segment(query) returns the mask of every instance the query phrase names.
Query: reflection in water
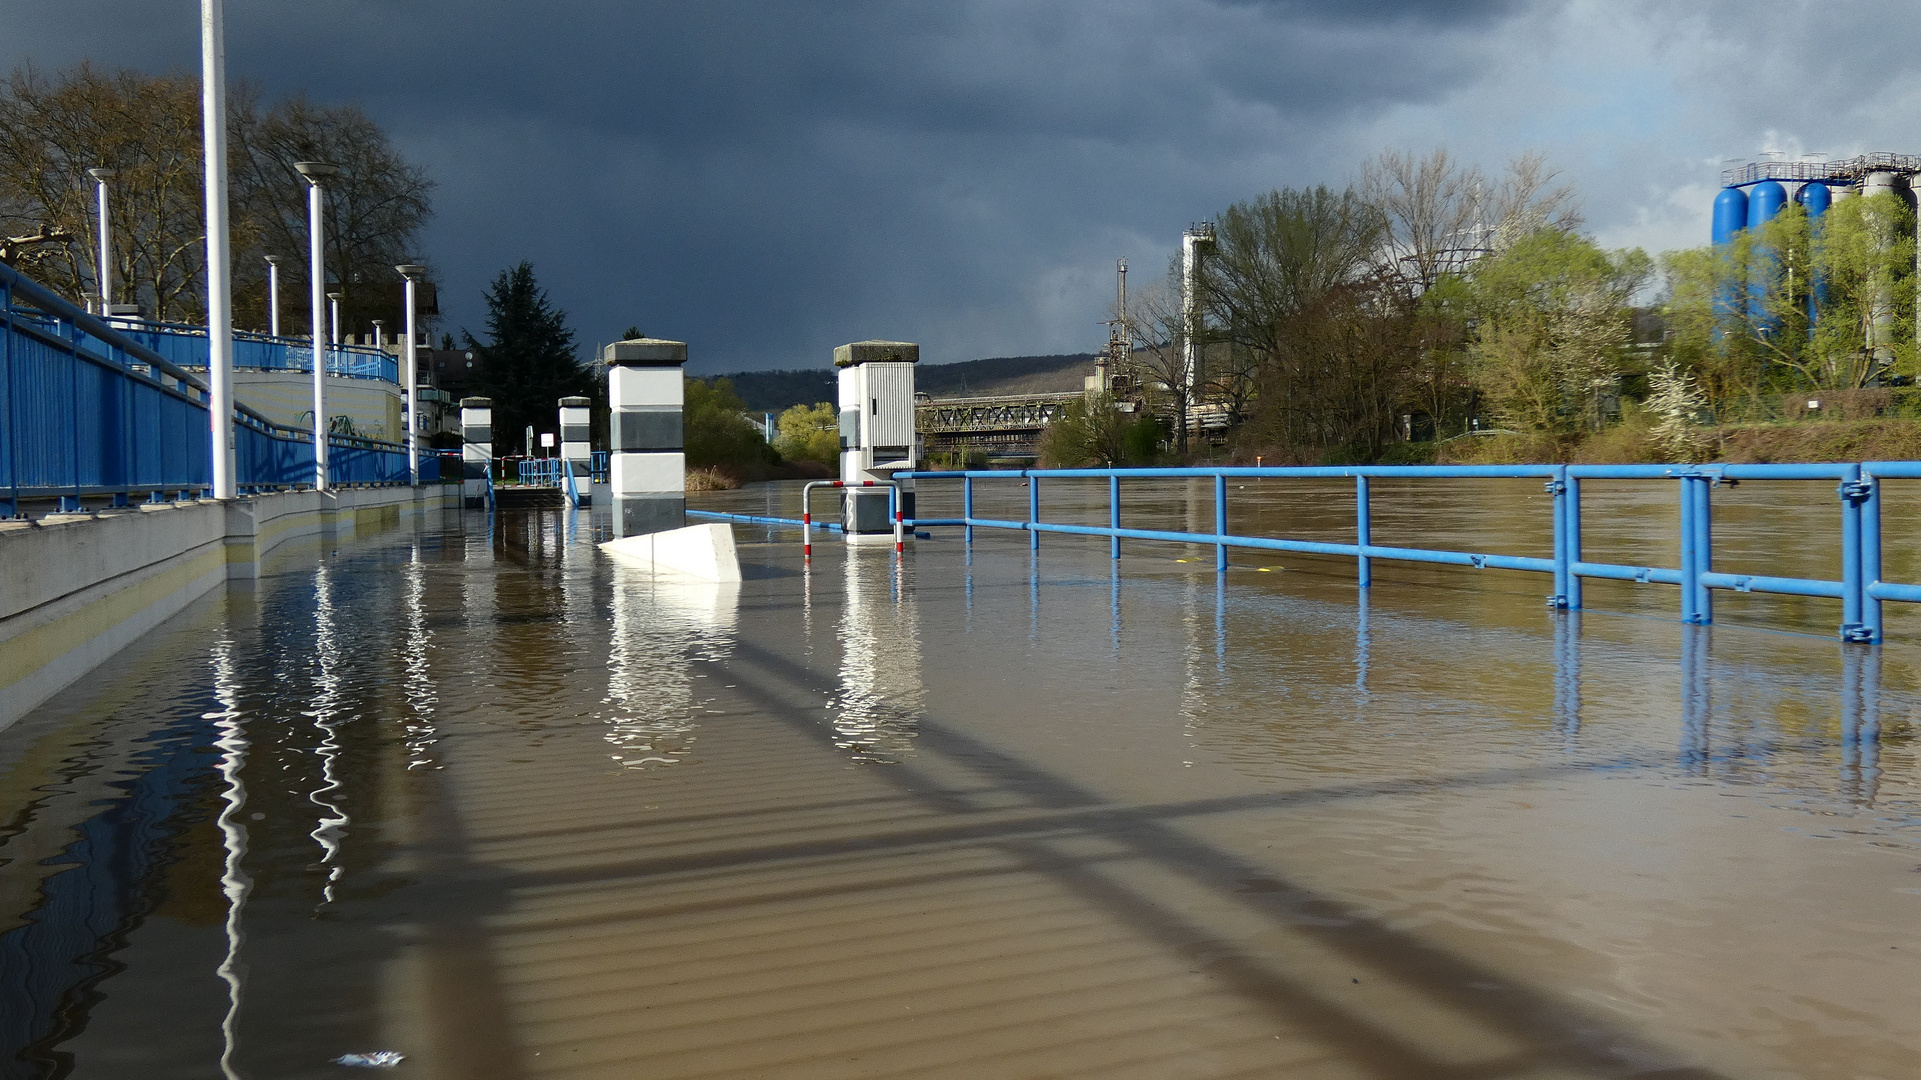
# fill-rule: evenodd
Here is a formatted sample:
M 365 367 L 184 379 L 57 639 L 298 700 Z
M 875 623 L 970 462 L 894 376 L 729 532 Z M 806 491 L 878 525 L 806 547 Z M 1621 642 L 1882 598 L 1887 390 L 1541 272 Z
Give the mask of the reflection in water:
M 1864 807 L 1875 806 L 1880 778 L 1881 704 L 1880 681 L 1881 649 L 1842 645 L 1844 667 L 1841 700 L 1841 779 L 1853 802 Z
M 841 659 L 839 697 L 834 701 L 836 746 L 852 752 L 854 760 L 895 764 L 910 755 L 924 712 L 920 633 L 917 605 L 911 586 L 896 580 L 893 562 L 870 557 L 849 547 L 844 562 L 844 603 L 840 627 Z
M 336 760 L 342 748 L 337 737 L 340 720 L 342 679 L 340 669 L 342 663 L 334 598 L 334 568 L 325 562 L 315 571 L 315 594 L 314 685 L 316 690 L 309 715 L 322 736 L 315 751 L 320 763 L 321 785 L 308 794 L 309 801 L 322 811 L 316 827 L 310 835 L 322 849 L 321 865 L 328 871 L 323 891 L 322 905 L 333 902 L 334 888 L 344 868 L 338 863 L 341 841 L 350 818 L 332 797 L 343 786 L 336 772 Z
M 691 761 L 698 709 L 688 660 L 721 662 L 731 654 L 738 616 L 740 584 L 700 582 L 613 561 L 611 588 L 612 627 L 609 654 L 607 742 L 613 747 L 612 758 L 626 768 L 642 770 Z
M 220 882 L 228 907 L 225 923 L 226 950 L 216 973 L 228 988 L 228 1007 L 221 1024 L 223 1041 L 220 1065 L 223 1075 L 231 1080 L 237 1076 L 233 1062 L 236 1047 L 235 1024 L 242 1001 L 243 978 L 237 963 L 243 940 L 242 913 L 253 882 L 241 867 L 247 851 L 247 829 L 237 816 L 246 803 L 246 791 L 241 775 L 249 745 L 241 725 L 232 635 L 224 632 L 217 637 L 211 649 L 215 698 L 221 709 L 203 714 L 203 719 L 211 720 L 217 735 L 213 745 L 220 753 L 219 773 L 223 785 L 220 795 L 223 804 L 216 823 L 222 835 L 224 857 Z
M 1579 642 L 1582 615 L 1577 611 L 1563 611 L 1554 615 L 1555 687 L 1554 713 L 1557 730 L 1563 735 L 1567 749 L 1573 749 L 1578 739 L 1581 725 L 1581 674 Z
M 404 724 L 404 747 L 409 769 L 426 767 L 439 768 L 430 753 L 439 736 L 435 721 L 436 691 L 431 672 L 432 633 L 427 624 L 426 601 L 427 580 L 422 555 L 422 541 L 416 538 L 411 547 L 405 575 L 406 638 L 403 656 L 405 668 L 404 695 L 409 709 Z
M 1711 736 L 1713 709 L 1713 700 L 1709 662 L 1710 631 L 1705 627 L 1684 624 L 1680 629 L 1681 639 L 1680 675 L 1681 713 L 1679 760 L 1690 775 L 1707 776 L 1713 752 Z

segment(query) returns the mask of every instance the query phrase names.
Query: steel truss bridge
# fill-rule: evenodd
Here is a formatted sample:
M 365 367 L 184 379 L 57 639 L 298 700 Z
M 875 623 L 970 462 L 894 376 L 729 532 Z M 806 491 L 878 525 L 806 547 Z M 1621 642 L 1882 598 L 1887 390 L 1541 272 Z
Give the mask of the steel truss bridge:
M 1045 427 L 1054 421 L 1068 404 L 1085 399 L 1083 392 L 1071 392 L 936 399 L 916 403 L 916 428 L 927 454 L 957 454 L 984 453 L 990 457 L 1035 458 Z

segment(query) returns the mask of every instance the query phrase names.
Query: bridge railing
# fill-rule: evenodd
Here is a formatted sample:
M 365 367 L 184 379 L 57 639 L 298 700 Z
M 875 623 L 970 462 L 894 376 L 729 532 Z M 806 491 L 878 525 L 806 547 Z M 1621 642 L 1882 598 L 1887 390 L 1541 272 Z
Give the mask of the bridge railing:
M 1552 607 L 1579 610 L 1583 604 L 1582 579 L 1597 578 L 1678 586 L 1682 622 L 1711 624 L 1714 590 L 1836 598 L 1842 602 L 1841 639 L 1873 643 L 1883 639 L 1882 602 L 1921 602 L 1921 585 L 1881 581 L 1881 483 L 1885 479 L 1921 479 L 1921 462 L 1870 462 L 1854 464 L 1766 465 L 1644 465 L 1424 466 L 906 471 L 895 473 L 897 479 L 962 481 L 962 518 L 911 520 L 908 527 L 961 526 L 970 542 L 976 527 L 1025 531 L 1036 549 L 1042 532 L 1108 537 L 1112 556 L 1118 558 L 1122 538 L 1214 546 L 1217 572 L 1227 570 L 1230 547 L 1354 557 L 1360 586 L 1371 585 L 1373 559 L 1513 570 L 1553 575 Z M 1371 478 L 1525 478 L 1542 480 L 1553 497 L 1553 545 L 1545 557 L 1376 545 L 1371 538 Z M 1843 576 L 1838 580 L 1723 573 L 1714 571 L 1711 490 L 1723 483 L 1743 480 L 1832 481 L 1839 499 L 1838 543 Z M 1667 567 L 1591 562 L 1582 558 L 1581 483 L 1585 480 L 1673 480 L 1679 488 L 1679 566 Z M 1232 478 L 1351 478 L 1354 482 L 1354 544 L 1228 533 L 1228 480 Z M 1205 478 L 1213 480 L 1213 532 L 1201 533 L 1124 527 L 1121 516 L 1123 479 Z M 1047 522 L 1041 516 L 1042 479 L 1105 479 L 1109 485 L 1107 526 Z M 975 482 L 1011 480 L 1028 483 L 1026 520 L 995 519 L 975 516 Z
M 15 516 L 21 499 L 58 498 L 62 509 L 77 509 L 82 497 L 108 495 L 119 504 L 140 493 L 152 500 L 198 494 L 211 484 L 211 445 L 207 384 L 197 375 L 9 267 L 0 264 L 0 517 Z M 234 420 L 236 484 L 247 491 L 312 485 L 314 470 L 312 431 L 278 424 L 246 406 L 236 406 Z M 345 435 L 330 435 L 330 475 L 336 483 L 391 484 L 409 480 L 404 446 Z
M 115 317 L 109 327 L 180 368 L 205 370 L 209 365 L 210 347 L 205 327 Z M 234 331 L 233 367 L 237 370 L 312 372 L 313 346 L 308 339 L 277 337 L 245 331 Z M 341 377 L 399 382 L 399 362 L 394 356 L 370 347 L 331 344 L 325 348 L 328 374 Z M 22 321 L 37 321 L 50 329 L 61 320 L 22 312 Z

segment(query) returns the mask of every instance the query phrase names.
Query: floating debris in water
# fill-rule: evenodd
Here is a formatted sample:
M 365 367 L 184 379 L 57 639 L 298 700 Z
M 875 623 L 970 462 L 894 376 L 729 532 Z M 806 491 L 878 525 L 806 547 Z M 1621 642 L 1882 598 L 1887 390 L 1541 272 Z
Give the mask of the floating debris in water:
M 394 1051 L 379 1051 L 370 1053 L 349 1053 L 335 1059 L 335 1063 L 345 1066 L 373 1068 L 391 1068 L 400 1064 L 404 1059 L 404 1055 Z

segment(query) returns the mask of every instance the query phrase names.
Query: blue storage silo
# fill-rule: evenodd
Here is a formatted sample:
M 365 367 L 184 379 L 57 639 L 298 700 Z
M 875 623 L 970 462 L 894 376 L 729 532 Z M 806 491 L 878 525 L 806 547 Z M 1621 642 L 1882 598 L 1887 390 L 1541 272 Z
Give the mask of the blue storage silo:
M 1748 210 L 1748 195 L 1739 188 L 1729 187 L 1722 190 L 1714 200 L 1712 222 L 1712 241 L 1716 246 L 1731 242 L 1734 236 L 1746 226 Z
M 1779 329 L 1779 320 L 1771 316 L 1767 310 L 1771 292 L 1781 274 L 1781 262 L 1778 252 L 1757 243 L 1752 251 L 1748 285 L 1748 317 L 1752 326 L 1762 333 L 1772 333 Z M 1754 185 L 1748 197 L 1748 226 L 1752 228 L 1765 224 L 1778 214 L 1787 201 L 1787 191 L 1778 181 L 1768 180 Z
M 1803 185 L 1795 195 L 1795 201 L 1802 205 L 1811 220 L 1817 218 L 1827 211 L 1832 204 L 1832 196 L 1827 184 L 1820 182 L 1811 182 Z
M 1778 181 L 1768 180 L 1754 185 L 1748 196 L 1747 225 L 1757 226 L 1770 220 L 1780 211 L 1787 201 L 1787 194 L 1785 188 Z

